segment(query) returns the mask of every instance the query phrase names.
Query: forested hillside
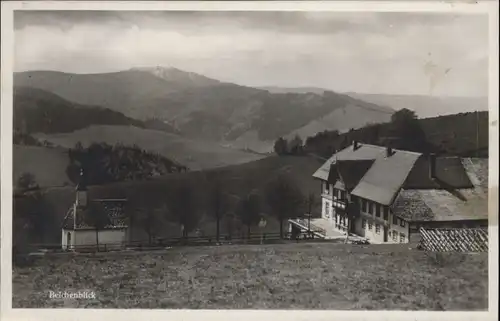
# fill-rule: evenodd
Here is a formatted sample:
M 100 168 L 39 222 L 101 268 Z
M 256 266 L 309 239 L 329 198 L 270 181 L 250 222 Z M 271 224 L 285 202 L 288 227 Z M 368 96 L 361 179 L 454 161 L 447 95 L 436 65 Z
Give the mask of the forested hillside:
M 366 143 L 381 145 L 391 144 L 395 148 L 403 149 L 420 152 L 432 152 L 442 155 L 456 155 L 466 157 L 488 157 L 488 112 L 479 112 L 465 113 L 422 119 L 417 119 L 414 112 L 404 109 L 394 114 L 390 123 L 369 125 L 359 129 L 342 134 L 336 131 L 325 131 L 308 138 L 305 143 L 305 151 L 329 158 L 337 150 L 344 148 L 349 145 L 355 140 Z

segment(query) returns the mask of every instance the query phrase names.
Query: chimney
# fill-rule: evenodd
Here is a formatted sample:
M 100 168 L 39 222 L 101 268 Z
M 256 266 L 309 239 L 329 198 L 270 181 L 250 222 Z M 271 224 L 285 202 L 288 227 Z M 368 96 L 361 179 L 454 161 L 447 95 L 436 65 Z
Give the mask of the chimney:
M 393 147 L 387 146 L 386 149 L 386 157 L 389 157 L 393 155 L 394 153 L 393 149 L 391 148 Z
M 429 155 L 429 178 L 432 180 L 436 178 L 436 155 L 432 153 L 430 154 Z
M 353 143 L 353 149 L 354 151 L 358 149 L 359 147 L 359 142 L 356 140 L 354 140 Z

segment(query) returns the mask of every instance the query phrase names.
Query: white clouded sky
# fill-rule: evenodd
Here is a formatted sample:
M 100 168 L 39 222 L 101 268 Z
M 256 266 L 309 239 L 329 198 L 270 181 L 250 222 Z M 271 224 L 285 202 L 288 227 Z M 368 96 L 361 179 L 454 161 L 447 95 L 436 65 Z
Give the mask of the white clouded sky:
M 314 86 L 345 92 L 471 96 L 487 96 L 488 84 L 488 21 L 486 15 L 465 15 L 410 13 L 374 13 L 226 12 L 53 12 L 24 12 L 15 13 L 15 71 L 36 70 L 52 70 L 81 73 L 94 73 L 116 71 L 142 66 L 170 66 L 203 74 L 207 76 L 244 85 L 293 87 Z

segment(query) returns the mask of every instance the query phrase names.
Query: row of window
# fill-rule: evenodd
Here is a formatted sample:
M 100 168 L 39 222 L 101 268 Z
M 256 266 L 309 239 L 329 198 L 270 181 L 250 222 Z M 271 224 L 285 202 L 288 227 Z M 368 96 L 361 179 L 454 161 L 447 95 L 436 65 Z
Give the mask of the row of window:
M 346 192 L 338 189 L 333 189 L 333 191 L 332 195 L 338 199 L 339 199 L 343 200 L 347 198 L 347 196 Z M 324 183 L 324 194 L 330 195 L 330 184 Z
M 396 231 L 392 231 L 392 238 L 394 242 L 398 242 L 398 234 L 399 236 L 399 242 L 404 243 L 405 241 L 405 234 L 403 233 L 399 233 Z M 391 235 L 391 231 L 389 231 L 389 238 Z
M 380 204 L 363 199 L 359 199 L 361 200 L 361 207 L 363 212 L 366 212 L 370 214 L 376 214 L 374 215 L 380 219 L 383 214 L 383 218 L 385 221 L 389 221 L 389 208 Z M 399 219 L 399 224 L 401 227 L 405 227 L 405 221 L 397 218 L 399 217 L 393 215 L 392 220 L 392 224 L 397 225 L 398 225 L 398 221 Z
M 399 239 L 401 243 L 405 243 L 405 234 L 403 233 L 399 233 L 396 231 L 389 231 L 387 236 L 391 237 L 391 233 L 392 235 L 393 241 L 397 242 L 398 240 L 398 236 L 399 234 Z M 367 222 L 364 218 L 362 221 L 362 228 L 365 229 L 368 225 L 368 230 L 371 231 L 373 230 L 373 224 L 371 221 Z M 381 225 L 379 224 L 375 224 L 375 233 L 380 235 L 381 231 Z

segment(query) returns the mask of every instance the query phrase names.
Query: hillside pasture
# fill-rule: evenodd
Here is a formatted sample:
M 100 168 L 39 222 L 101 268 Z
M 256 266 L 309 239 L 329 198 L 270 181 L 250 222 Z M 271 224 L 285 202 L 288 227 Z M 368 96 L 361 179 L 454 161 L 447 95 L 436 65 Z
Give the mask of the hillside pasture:
M 136 145 L 149 152 L 154 152 L 173 160 L 188 167 L 193 170 L 211 168 L 244 163 L 262 158 L 263 156 L 230 148 L 223 147 L 216 143 L 195 141 L 171 134 L 160 131 L 143 129 L 131 126 L 101 126 L 91 126 L 87 128 L 70 133 L 58 134 L 35 134 L 38 139 L 50 141 L 54 144 L 68 148 L 74 147 L 77 142 L 81 142 L 85 148 L 94 142 L 104 142 L 110 145 L 114 145 L 120 143 L 127 146 Z
M 207 170 L 172 174 L 159 178 L 141 181 L 130 181 L 90 187 L 89 192 L 91 198 L 116 198 L 143 199 L 148 207 L 160 211 L 164 205 L 166 196 L 181 185 L 186 184 L 194 189 L 195 193 L 194 201 L 201 217 L 199 225 L 202 234 L 209 236 L 215 235 L 215 221 L 210 215 L 211 208 L 208 204 L 208 197 L 216 180 L 220 182 L 224 192 L 228 195 L 229 211 L 234 211 L 237 201 L 251 192 L 255 192 L 261 195 L 262 207 L 262 213 L 268 217 L 268 223 L 263 232 L 275 233 L 279 231 L 279 224 L 271 215 L 266 206 L 263 193 L 266 185 L 279 175 L 283 175 L 287 177 L 299 187 L 304 195 L 312 192 L 316 194 L 318 202 L 313 210 L 315 214 L 320 213 L 319 195 L 320 191 L 320 183 L 312 178 L 312 174 L 321 166 L 321 161 L 311 157 L 289 156 L 272 156 L 263 159 L 248 163 Z M 74 200 L 74 188 L 68 187 L 64 188 L 54 188 L 45 191 L 47 199 L 53 206 L 57 221 L 62 222 L 68 208 Z M 156 235 L 160 237 L 179 237 L 180 229 L 178 225 L 165 221 L 161 226 L 157 226 Z M 55 226 L 51 234 L 47 238 L 47 242 L 60 242 L 60 231 L 59 226 Z M 143 231 L 133 229 L 134 240 L 147 240 Z M 247 229 L 236 222 L 232 232 L 236 234 L 244 233 Z M 228 221 L 224 220 L 221 223 L 221 234 L 228 234 Z M 254 227 L 255 232 L 258 227 Z M 128 206 L 136 206 L 132 204 Z
M 250 245 L 179 248 L 147 253 L 84 255 L 63 255 L 42 258 L 33 267 L 13 268 L 13 308 L 61 308 L 84 307 L 88 308 L 199 309 L 315 309 L 362 310 L 486 310 L 488 306 L 488 273 L 487 254 L 429 254 L 411 249 L 406 245 L 381 245 L 359 246 L 340 244 L 301 243 L 273 245 Z M 50 290 L 55 291 L 88 290 L 96 292 L 96 300 L 51 300 L 47 294 Z
M 33 146 L 17 145 L 13 145 L 13 181 L 14 185 L 22 174 L 28 172 L 34 175 L 37 183 L 42 187 L 72 185 L 72 184 L 66 174 L 66 169 L 69 163 L 69 159 L 66 150 L 62 148 L 50 148 Z

